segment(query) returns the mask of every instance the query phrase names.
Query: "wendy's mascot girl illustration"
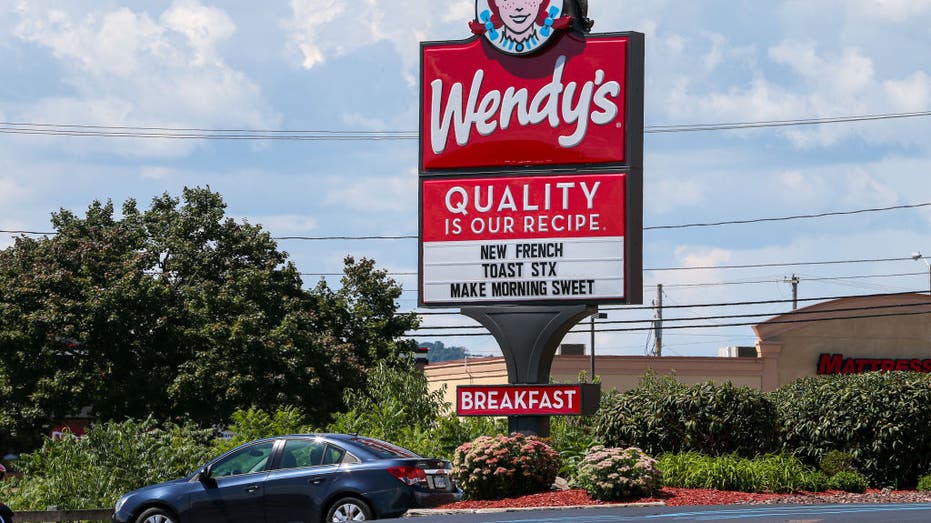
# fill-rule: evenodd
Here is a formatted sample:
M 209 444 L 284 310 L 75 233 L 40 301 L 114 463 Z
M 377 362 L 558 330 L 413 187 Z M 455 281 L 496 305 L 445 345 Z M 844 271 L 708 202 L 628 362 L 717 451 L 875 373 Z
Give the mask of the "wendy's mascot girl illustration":
M 592 23 L 586 18 L 587 0 L 568 0 L 569 6 L 567 14 L 564 9 L 563 0 L 476 0 L 476 20 L 469 23 L 473 33 L 483 34 L 490 43 L 503 52 L 516 55 L 528 54 L 538 50 L 557 31 L 569 28 L 575 18 L 578 23 L 578 27 L 587 33 Z

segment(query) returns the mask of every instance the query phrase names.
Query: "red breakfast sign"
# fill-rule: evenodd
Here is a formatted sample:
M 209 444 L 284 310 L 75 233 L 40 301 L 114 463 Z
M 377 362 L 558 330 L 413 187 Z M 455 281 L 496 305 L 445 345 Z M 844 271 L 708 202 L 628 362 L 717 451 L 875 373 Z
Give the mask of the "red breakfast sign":
M 421 302 L 430 305 L 493 302 L 526 303 L 552 300 L 594 302 L 624 298 L 626 173 L 555 175 L 455 179 L 441 178 L 421 179 Z
M 628 128 L 629 70 L 633 39 L 642 55 L 642 35 L 602 35 L 583 38 L 570 33 L 564 35 L 551 47 L 531 58 L 500 53 L 483 37 L 460 43 L 423 43 L 421 76 L 421 171 L 567 165 L 601 165 L 618 166 L 630 162 L 628 133 L 642 133 L 642 121 L 632 123 L 636 128 Z
M 583 413 L 582 389 L 581 385 L 531 385 L 523 386 L 501 385 L 491 385 L 487 386 L 457 386 L 457 416 L 500 416 L 523 415 L 579 415 Z

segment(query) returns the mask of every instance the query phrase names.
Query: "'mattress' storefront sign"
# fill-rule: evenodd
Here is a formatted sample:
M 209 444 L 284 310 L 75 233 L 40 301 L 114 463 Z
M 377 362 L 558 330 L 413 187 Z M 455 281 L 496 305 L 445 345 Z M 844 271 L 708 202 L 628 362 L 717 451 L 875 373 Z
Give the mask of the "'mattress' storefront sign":
M 855 374 L 876 371 L 907 371 L 931 373 L 931 359 L 907 358 L 892 359 L 888 358 L 864 358 L 844 357 L 844 354 L 823 354 L 819 355 L 817 374 L 821 375 L 830 374 Z
M 567 34 L 551 47 L 530 59 L 494 51 L 484 37 L 464 42 L 427 42 L 422 44 L 421 111 L 421 172 L 449 170 L 568 165 L 596 165 L 619 166 L 639 162 L 642 136 L 642 118 L 629 119 L 630 113 L 642 115 L 642 92 L 629 93 L 629 85 L 642 89 L 642 34 L 580 36 Z
M 473 385 L 457 387 L 457 415 L 462 416 L 499 416 L 522 415 L 591 415 L 597 408 L 598 394 L 598 385 L 586 384 L 565 385 Z
M 432 305 L 491 302 L 500 303 L 522 303 L 554 300 L 592 303 L 625 298 L 626 173 L 557 175 L 457 179 L 439 178 L 421 179 L 422 303 Z

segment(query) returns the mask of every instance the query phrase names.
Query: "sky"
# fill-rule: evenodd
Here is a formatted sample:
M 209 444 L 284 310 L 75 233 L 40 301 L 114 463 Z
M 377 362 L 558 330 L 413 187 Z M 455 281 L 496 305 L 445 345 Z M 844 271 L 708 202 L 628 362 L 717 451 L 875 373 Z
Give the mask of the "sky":
M 142 208 L 164 192 L 180 197 L 182 187 L 207 186 L 223 195 L 231 217 L 261 224 L 275 236 L 408 236 L 417 234 L 417 153 L 419 41 L 468 39 L 474 0 L 151 0 L 143 2 L 108 0 L 0 0 L 0 201 L 0 230 L 48 231 L 50 214 L 64 208 L 83 214 L 92 201 L 136 199 Z M 910 258 L 914 251 L 930 254 L 931 196 L 931 116 L 742 130 L 645 134 L 644 153 L 644 307 L 603 306 L 609 317 L 597 323 L 597 353 L 641 355 L 655 346 L 649 320 L 659 284 L 663 284 L 663 355 L 715 356 L 720 347 L 755 344 L 751 326 L 714 324 L 752 323 L 790 310 L 791 285 L 784 281 L 795 273 L 802 306 L 831 297 L 887 292 L 928 291 L 928 265 Z M 640 31 L 646 38 L 645 126 L 774 121 L 931 111 L 931 0 L 590 0 L 593 32 Z M 311 288 L 322 276 L 335 286 L 346 254 L 374 259 L 404 287 L 400 310 L 416 309 L 417 240 L 404 239 L 279 241 Z M 52 136 L 8 132 L 29 127 L 13 123 L 213 129 L 391 132 L 404 139 L 371 141 L 228 140 Z M 466 347 L 473 354 L 500 354 L 491 336 L 451 336 L 452 332 L 484 333 L 455 310 L 441 309 L 424 316 L 419 339 Z M 831 213 L 904 206 L 918 207 L 817 218 L 702 227 L 658 228 L 664 226 Z M 588 343 L 588 322 L 565 342 Z M 11 246 L 14 234 L 0 232 L 0 248 Z M 697 307 L 752 301 L 775 303 Z M 814 265 L 810 262 L 888 260 Z M 724 319 L 712 317 L 741 314 L 760 316 Z M 434 329 L 462 325 L 462 331 Z

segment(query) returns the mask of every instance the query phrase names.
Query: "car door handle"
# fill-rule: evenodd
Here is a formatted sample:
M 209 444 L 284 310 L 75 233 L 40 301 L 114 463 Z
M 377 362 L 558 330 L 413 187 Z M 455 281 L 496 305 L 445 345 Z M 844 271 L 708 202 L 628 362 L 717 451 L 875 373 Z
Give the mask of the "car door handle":
M 309 479 L 309 484 L 314 485 L 318 485 L 325 481 L 326 478 L 322 477 L 313 477 Z
M 244 490 L 248 493 L 253 493 L 257 491 L 260 487 L 257 485 L 250 485 Z

